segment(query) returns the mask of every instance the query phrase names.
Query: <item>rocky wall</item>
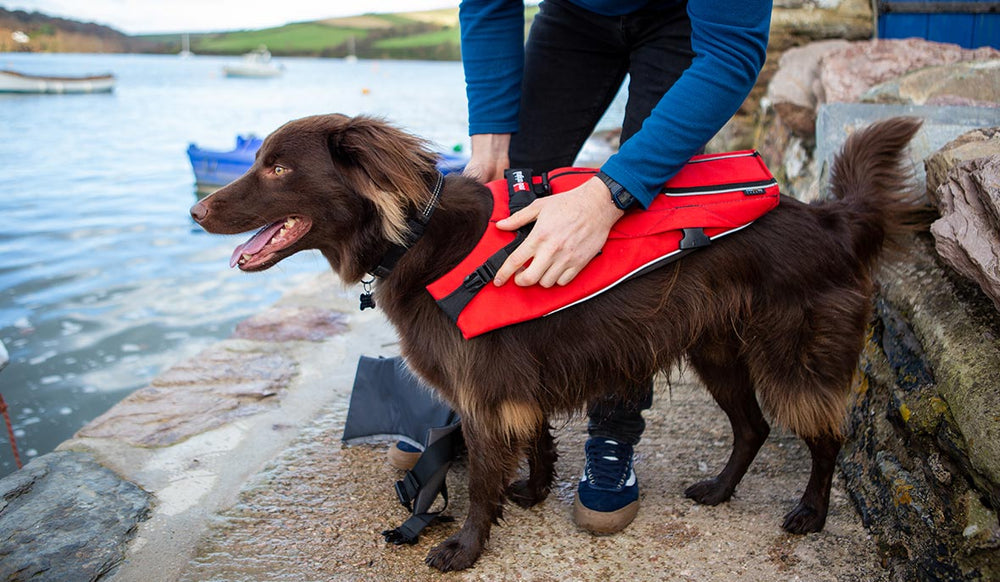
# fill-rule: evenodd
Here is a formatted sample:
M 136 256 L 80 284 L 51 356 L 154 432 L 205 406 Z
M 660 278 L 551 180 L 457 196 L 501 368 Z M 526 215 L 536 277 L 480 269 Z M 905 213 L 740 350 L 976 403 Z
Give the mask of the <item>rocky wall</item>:
M 855 383 L 855 399 L 840 467 L 850 493 L 866 527 L 872 532 L 885 563 L 895 580 L 1000 580 L 1000 528 L 996 510 L 1000 505 L 1000 326 L 994 310 L 977 289 L 954 277 L 936 261 L 930 237 L 917 238 L 902 260 L 887 265 L 882 272 L 876 316 Z

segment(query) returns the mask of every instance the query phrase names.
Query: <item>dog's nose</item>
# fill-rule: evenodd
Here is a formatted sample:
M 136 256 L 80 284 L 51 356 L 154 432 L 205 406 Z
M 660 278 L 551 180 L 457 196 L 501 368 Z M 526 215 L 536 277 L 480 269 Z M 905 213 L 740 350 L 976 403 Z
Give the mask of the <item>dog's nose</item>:
M 200 223 L 208 214 L 208 207 L 201 202 L 199 202 L 194 205 L 190 208 L 190 213 L 192 217 L 195 221 Z

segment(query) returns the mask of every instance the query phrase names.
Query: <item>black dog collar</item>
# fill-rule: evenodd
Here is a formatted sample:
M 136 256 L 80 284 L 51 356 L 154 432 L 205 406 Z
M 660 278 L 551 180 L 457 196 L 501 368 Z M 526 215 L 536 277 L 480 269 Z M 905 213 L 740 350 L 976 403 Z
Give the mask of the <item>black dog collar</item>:
M 405 253 L 410 248 L 420 239 L 439 201 L 443 189 L 444 175 L 438 171 L 436 183 L 431 193 L 431 197 L 426 206 L 417 216 L 408 219 L 409 233 L 404 244 L 393 244 L 386 252 L 375 267 L 369 271 L 373 278 L 363 282 L 365 291 L 361 295 L 361 309 L 374 308 L 375 304 L 371 292 L 371 284 L 375 278 L 383 278 L 389 275 L 398 261 Z

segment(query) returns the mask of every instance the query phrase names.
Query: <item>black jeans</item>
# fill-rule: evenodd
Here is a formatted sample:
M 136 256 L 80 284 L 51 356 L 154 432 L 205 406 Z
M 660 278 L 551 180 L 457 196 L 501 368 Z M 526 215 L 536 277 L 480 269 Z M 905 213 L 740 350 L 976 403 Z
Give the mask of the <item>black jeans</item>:
M 520 131 L 512 136 L 509 155 L 512 167 L 532 168 L 536 173 L 572 165 L 581 148 L 613 100 L 627 75 L 630 80 L 621 137 L 623 142 L 636 133 L 664 94 L 690 65 L 694 56 L 690 42 L 691 29 L 684 2 L 662 8 L 647 8 L 625 16 L 610 17 L 592 13 L 563 0 L 544 0 L 533 22 L 525 48 L 525 66 L 519 117 Z M 589 433 L 631 444 L 638 443 L 645 426 L 641 412 L 651 406 L 653 382 L 649 379 L 635 387 L 639 397 L 634 403 L 608 399 L 590 403 Z

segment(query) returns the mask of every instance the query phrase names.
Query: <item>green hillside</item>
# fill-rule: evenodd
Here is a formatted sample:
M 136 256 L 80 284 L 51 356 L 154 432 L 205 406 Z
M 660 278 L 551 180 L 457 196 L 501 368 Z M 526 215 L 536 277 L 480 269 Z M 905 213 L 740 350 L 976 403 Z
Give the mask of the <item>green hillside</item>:
M 370 14 L 308 22 L 293 23 L 280 27 L 258 30 L 247 30 L 189 35 L 191 51 L 197 54 L 235 55 L 245 53 L 264 45 L 276 56 L 344 57 L 352 52 L 361 58 L 460 60 L 460 35 L 457 8 L 390 14 Z M 138 37 L 156 47 L 155 52 L 178 52 L 181 48 L 181 35 L 150 35 Z M 526 28 L 537 11 L 536 5 L 526 8 Z

